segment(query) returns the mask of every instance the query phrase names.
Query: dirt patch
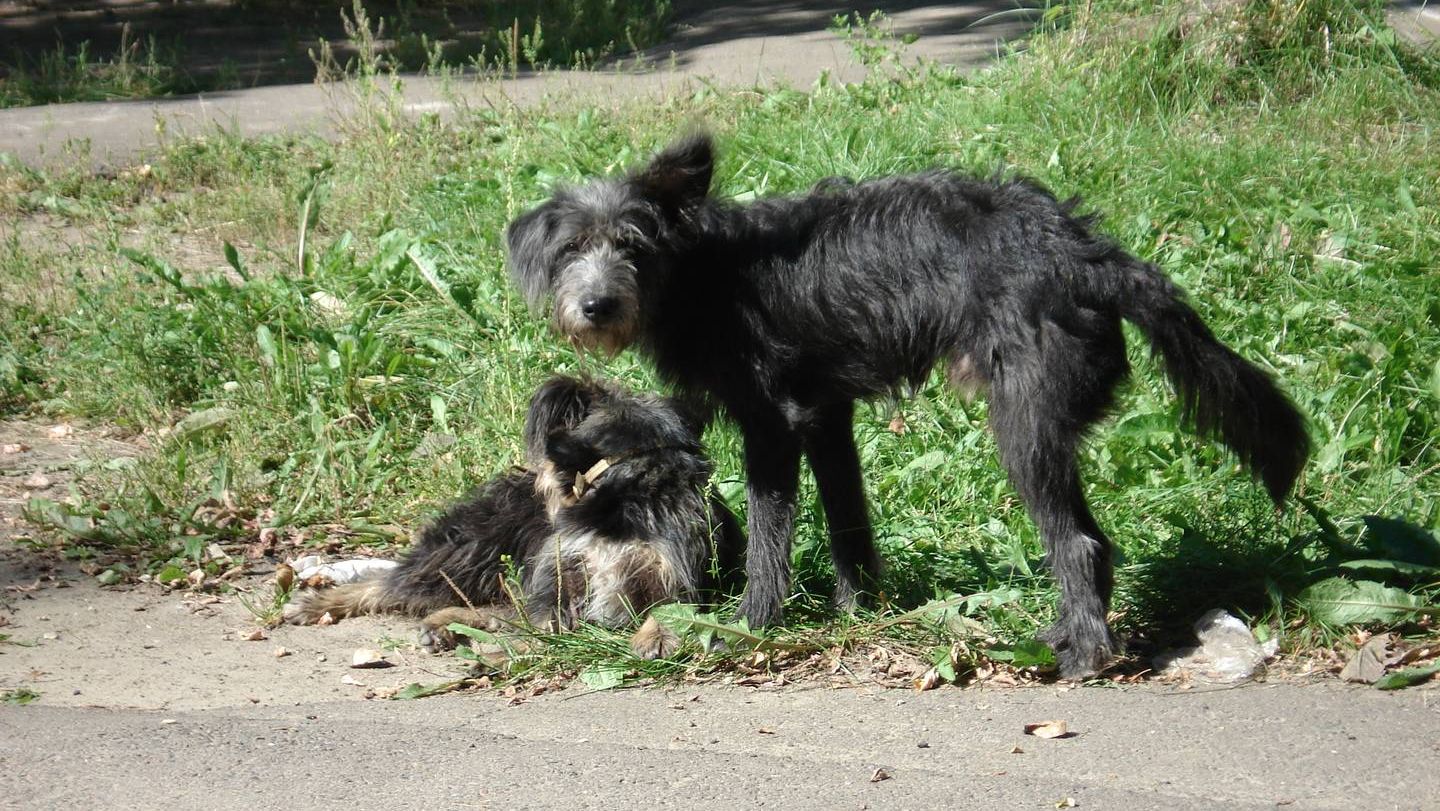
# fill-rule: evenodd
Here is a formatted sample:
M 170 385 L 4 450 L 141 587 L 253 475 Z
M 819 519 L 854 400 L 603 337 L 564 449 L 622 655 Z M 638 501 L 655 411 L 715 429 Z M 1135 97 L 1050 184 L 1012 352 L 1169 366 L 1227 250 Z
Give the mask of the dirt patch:
M 61 422 L 0 421 L 0 535 L 7 539 L 27 532 L 22 516 L 25 504 L 32 498 L 64 499 L 68 496 L 77 473 L 87 465 L 94 465 L 121 458 L 133 458 L 144 452 L 146 445 L 143 439 L 131 436 L 112 426 L 88 427 Z
M 22 688 L 36 692 L 45 706 L 88 706 L 189 709 L 341 699 L 363 699 L 388 694 L 410 682 L 434 683 L 464 677 L 463 663 L 451 655 L 430 655 L 414 647 L 414 624 L 400 617 L 358 618 L 329 627 L 281 627 L 265 630 L 237 593 L 224 596 L 165 590 L 159 586 L 103 587 L 68 565 L 47 561 L 18 549 L 0 555 L 0 633 L 9 634 L 9 642 L 0 642 L 0 692 Z M 379 669 L 352 669 L 349 664 L 356 648 L 378 649 L 392 666 Z M 260 578 L 242 583 L 254 600 L 268 600 L 269 589 Z

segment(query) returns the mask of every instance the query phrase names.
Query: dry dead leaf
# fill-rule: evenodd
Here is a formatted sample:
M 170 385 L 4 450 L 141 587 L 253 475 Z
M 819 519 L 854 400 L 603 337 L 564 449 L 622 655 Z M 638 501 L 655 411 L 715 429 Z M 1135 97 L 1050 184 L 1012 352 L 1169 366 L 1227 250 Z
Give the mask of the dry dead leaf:
M 22 481 L 21 486 L 28 490 L 40 490 L 49 488 L 53 485 L 53 481 L 42 473 L 36 472 Z
M 289 591 L 294 584 L 295 576 L 295 571 L 291 566 L 282 563 L 276 567 L 275 578 L 276 584 L 276 588 L 282 591 Z
M 775 735 L 776 733 L 774 730 L 766 727 L 761 727 L 757 729 L 758 734 L 771 735 Z
M 257 628 L 242 638 L 246 641 L 254 642 L 259 641 L 264 641 L 267 637 L 263 629 Z
M 365 687 L 364 683 L 347 674 L 341 677 L 341 683 L 350 686 L 356 686 Z
M 381 668 L 393 666 L 393 663 L 386 660 L 381 652 L 371 649 L 360 648 L 353 651 L 350 667 L 355 668 Z
M 1028 723 L 1024 725 L 1024 734 L 1046 739 L 1054 739 L 1072 737 L 1065 720 L 1047 720 L 1034 723 Z
M 50 438 L 57 439 L 62 439 L 71 436 L 74 432 L 73 427 L 67 424 L 57 424 L 47 429 L 47 434 Z
M 22 453 L 30 450 L 30 446 L 20 443 L 6 443 L 0 446 L 0 455 L 9 455 Z
M 890 779 L 891 779 L 891 775 L 883 768 L 876 768 L 870 778 L 869 782 L 875 783 Z
M 905 435 L 908 431 L 908 427 L 903 413 L 897 413 L 890 422 L 888 428 L 891 432 L 897 435 Z
M 1057 809 L 1062 808 L 1073 808 L 1078 806 L 1077 801 L 1072 797 L 1066 797 L 1059 800 L 1055 801 L 1055 806 Z
M 936 668 L 932 667 L 919 677 L 913 680 L 914 689 L 918 691 L 926 691 L 934 689 L 941 685 L 944 681 Z
M 282 658 L 291 655 L 291 651 L 282 646 L 279 646 L 274 649 L 273 654 L 275 658 Z
M 1010 751 L 1010 754 L 1024 754 L 1024 750 L 1018 745 L 1014 745 Z
M 1344 681 L 1371 684 L 1380 679 L 1385 673 L 1385 662 L 1388 656 L 1388 649 L 1392 640 L 1390 634 L 1378 634 L 1368 639 L 1352 656 L 1341 671 L 1340 676 Z

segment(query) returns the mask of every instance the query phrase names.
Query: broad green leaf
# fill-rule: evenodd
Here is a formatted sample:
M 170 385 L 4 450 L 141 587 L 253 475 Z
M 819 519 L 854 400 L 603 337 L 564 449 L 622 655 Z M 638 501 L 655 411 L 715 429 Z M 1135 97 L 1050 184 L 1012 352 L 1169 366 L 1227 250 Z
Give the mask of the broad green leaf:
M 264 365 L 274 367 L 277 357 L 277 348 L 270 330 L 266 325 L 262 324 L 256 327 L 256 338 L 260 353 L 261 360 Z
M 1395 560 L 1381 559 L 1362 559 L 1347 561 L 1339 564 L 1339 568 L 1348 570 L 1398 574 L 1411 577 L 1421 577 L 1434 574 L 1440 574 L 1440 567 L 1422 565 Z
M 185 579 L 186 573 L 182 568 L 174 564 L 168 564 L 155 576 L 155 580 L 163 585 Z
M 624 681 L 626 670 L 623 666 L 609 665 L 594 665 L 580 672 L 579 677 L 586 686 L 593 690 L 607 690 L 621 685 Z
M 1387 690 L 1399 689 L 1423 683 L 1440 672 L 1440 660 L 1423 666 L 1396 671 L 1388 674 L 1376 681 L 1373 686 L 1378 689 Z
M 927 473 L 937 469 L 947 462 L 949 455 L 946 451 L 934 450 L 917 457 L 909 462 L 902 471 L 901 478 L 917 474 Z
M 227 240 L 223 242 L 223 252 L 227 262 L 236 272 L 239 276 L 247 282 L 251 280 L 251 276 L 245 268 L 238 252 L 234 245 Z
M 953 646 L 946 645 L 933 648 L 930 659 L 938 675 L 947 682 L 954 683 L 957 677 L 956 667 L 952 654 Z
M 216 407 L 193 412 L 184 417 L 175 427 L 176 436 L 187 438 L 204 433 L 220 430 L 237 413 L 230 409 L 222 407 Z
M 1018 668 L 1037 666 L 1049 666 L 1055 663 L 1053 651 L 1044 643 L 1035 639 L 1027 639 L 1008 646 L 996 646 L 989 649 L 984 653 L 992 660 L 1006 662 Z
M 394 694 L 390 696 L 391 700 L 412 700 L 451 692 L 463 686 L 467 680 L 457 680 L 432 684 L 411 683 Z
M 1379 622 L 1391 622 L 1426 608 L 1419 598 L 1403 590 L 1372 581 L 1354 581 L 1341 577 L 1333 577 L 1311 585 L 1297 596 L 1296 602 L 1315 621 L 1334 626 Z
M 1366 546 L 1386 559 L 1428 567 L 1440 567 L 1440 541 L 1430 532 L 1419 526 L 1403 520 L 1370 515 L 1363 518 L 1366 528 L 1364 541 Z

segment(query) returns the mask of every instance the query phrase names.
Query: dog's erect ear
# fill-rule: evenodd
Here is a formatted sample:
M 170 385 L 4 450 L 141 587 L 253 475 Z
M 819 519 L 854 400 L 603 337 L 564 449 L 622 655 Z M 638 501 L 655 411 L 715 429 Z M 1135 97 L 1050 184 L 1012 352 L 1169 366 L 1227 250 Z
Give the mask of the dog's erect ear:
M 595 384 L 575 378 L 556 376 L 546 381 L 532 396 L 526 418 L 524 434 L 528 457 L 531 462 L 538 462 L 546 456 L 548 438 L 554 433 L 567 431 L 579 425 L 585 418 L 594 402 L 603 393 Z
M 576 437 L 572 431 L 558 430 L 549 434 L 545 442 L 545 455 L 558 467 L 564 470 L 579 472 L 586 472 L 602 458 L 602 454 L 592 445 Z
M 660 202 L 670 208 L 679 209 L 699 203 L 708 195 L 714 169 L 714 150 L 711 138 L 705 134 L 696 134 L 674 143 L 655 156 L 648 165 L 634 174 L 630 180 L 643 195 Z
M 518 286 L 530 306 L 538 308 L 550 291 L 550 269 L 560 248 L 556 239 L 561 217 L 551 201 L 516 218 L 509 226 L 506 233 L 508 261 L 512 278 Z

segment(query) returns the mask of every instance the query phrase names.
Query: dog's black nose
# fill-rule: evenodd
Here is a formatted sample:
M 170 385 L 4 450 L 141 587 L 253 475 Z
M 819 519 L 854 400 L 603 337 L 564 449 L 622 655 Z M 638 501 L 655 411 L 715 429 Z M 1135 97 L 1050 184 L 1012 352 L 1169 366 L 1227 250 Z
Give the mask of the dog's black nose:
M 581 309 L 584 316 L 593 323 L 600 324 L 612 318 L 616 313 L 619 307 L 619 300 L 614 297 L 597 297 L 582 301 Z

